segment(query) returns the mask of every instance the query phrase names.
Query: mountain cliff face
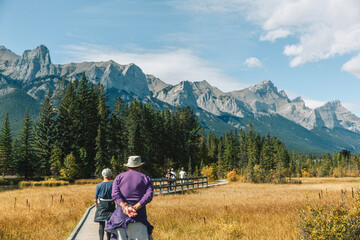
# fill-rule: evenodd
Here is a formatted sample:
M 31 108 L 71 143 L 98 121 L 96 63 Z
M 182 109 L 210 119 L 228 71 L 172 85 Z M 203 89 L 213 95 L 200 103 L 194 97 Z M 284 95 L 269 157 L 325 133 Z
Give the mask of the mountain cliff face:
M 52 64 L 49 51 L 43 44 L 33 50 L 26 50 L 21 57 L 17 57 L 10 54 L 8 50 L 3 47 L 4 54 L 7 58 L 2 59 L 0 54 L 1 63 L 12 57 L 12 61 L 8 61 L 8 67 L 3 66 L 1 70 L 4 75 L 20 84 L 25 91 L 31 96 L 39 100 L 43 99 L 45 95 L 45 90 L 49 89 L 52 90 L 56 82 L 63 78 L 71 80 L 76 78 L 80 79 L 82 74 L 85 73 L 89 81 L 95 84 L 101 83 L 105 88 L 109 89 L 113 88 L 120 89 L 143 98 L 152 95 L 147 84 L 145 75 L 139 67 L 134 64 L 120 65 L 113 61 L 101 62 L 94 62 L 72 63 L 62 65 L 58 64 Z
M 79 79 L 84 72 L 89 81 L 95 84 L 101 83 L 110 93 L 110 98 L 114 99 L 120 95 L 130 100 L 135 97 L 142 101 L 155 101 L 155 106 L 159 107 L 168 106 L 191 106 L 206 129 L 220 133 L 230 129 L 247 127 L 248 122 L 252 122 L 265 134 L 270 131 L 277 134 L 288 142 L 290 147 L 296 146 L 310 149 L 317 144 L 319 150 L 338 150 L 342 148 L 360 149 L 360 141 L 354 145 L 354 139 L 360 139 L 360 118 L 345 109 L 339 101 L 333 101 L 313 110 L 307 107 L 301 97 L 291 100 L 284 91 L 279 91 L 271 81 L 267 80 L 245 89 L 225 93 L 209 84 L 205 81 L 195 82 L 184 81 L 174 86 L 166 83 L 154 76 L 144 74 L 140 68 L 134 64 L 121 65 L 113 61 L 72 63 L 64 64 L 52 64 L 49 51 L 45 46 L 41 45 L 33 50 L 26 50 L 21 57 L 17 55 L 4 47 L 0 45 L 0 96 L 5 101 L 7 96 L 14 96 L 13 92 L 22 92 L 40 103 L 48 90 L 53 91 L 56 83 L 64 77 L 68 80 Z M 278 125 L 279 121 L 283 125 Z M 305 144 L 300 144 L 301 140 Z

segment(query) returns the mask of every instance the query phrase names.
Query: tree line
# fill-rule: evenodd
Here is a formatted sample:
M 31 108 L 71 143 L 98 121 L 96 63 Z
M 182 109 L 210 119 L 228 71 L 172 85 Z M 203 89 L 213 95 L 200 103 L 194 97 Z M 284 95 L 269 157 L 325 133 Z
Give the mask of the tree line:
M 206 134 L 190 107 L 180 107 L 159 110 L 153 107 L 152 103 L 143 103 L 134 99 L 126 105 L 119 96 L 113 106 L 109 106 L 107 93 L 102 85 L 89 83 L 84 73 L 80 80 L 68 81 L 64 79 L 58 83 L 53 93 L 48 93 L 42 104 L 39 116 L 38 115 L 34 123 L 27 110 L 25 115 L 23 128 L 19 139 L 12 139 L 8 114 L 6 114 L 0 134 L 0 170 L 2 174 L 15 174 L 29 178 L 39 176 L 65 176 L 71 179 L 99 176 L 103 168 L 110 167 L 117 173 L 125 170 L 123 165 L 129 155 L 140 155 L 146 163 L 143 170 L 152 177 L 163 176 L 168 168 L 179 169 L 183 166 L 190 175 L 197 176 L 204 173 L 214 179 L 226 177 L 227 173 L 234 170 L 247 181 L 256 182 L 284 182 L 294 177 L 305 176 L 348 176 L 359 175 L 360 157 L 345 150 L 332 156 L 328 153 L 320 157 L 289 153 L 284 143 L 274 136 L 262 136 L 256 132 L 250 122 L 248 128 L 228 132 L 222 136 L 217 136 L 211 132 Z
M 162 175 L 166 168 L 188 165 L 189 159 L 193 159 L 195 166 L 197 157 L 200 125 L 189 107 L 179 107 L 174 109 L 156 110 L 151 103 L 143 104 L 135 99 L 126 105 L 120 97 L 116 100 L 111 112 L 108 102 L 108 96 L 103 86 L 91 84 L 84 74 L 80 81 L 76 80 L 68 82 L 64 79 L 59 83 L 52 94 L 48 93 L 42 104 L 39 116 L 34 124 L 27 110 L 22 131 L 19 139 L 12 140 L 8 115 L 6 114 L 0 137 L 0 171 L 4 174 L 15 174 L 29 178 L 37 176 L 52 176 L 57 177 L 63 174 L 72 179 L 99 176 L 103 168 L 110 167 L 116 172 L 123 171 L 128 155 L 140 155 L 146 163 L 144 167 L 145 172 L 152 176 Z

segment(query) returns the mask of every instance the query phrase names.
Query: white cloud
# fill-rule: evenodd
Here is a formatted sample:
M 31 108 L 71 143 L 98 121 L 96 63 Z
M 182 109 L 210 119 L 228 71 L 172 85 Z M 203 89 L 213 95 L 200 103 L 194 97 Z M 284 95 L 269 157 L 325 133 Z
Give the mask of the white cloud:
M 284 46 L 283 54 L 290 57 L 290 66 L 295 67 L 310 62 L 314 62 L 346 54 L 360 53 L 360 1 L 356 0 L 275 0 L 270 1 L 266 0 L 224 0 L 220 1 L 214 0 L 193 1 L 189 0 L 176 1 L 177 6 L 182 8 L 194 11 L 213 12 L 220 14 L 237 14 L 239 18 L 245 16 L 248 21 L 260 25 L 264 31 L 260 37 L 261 41 L 269 41 L 273 42 L 280 38 L 285 38 L 291 35 L 294 39 L 298 39 L 297 43 Z M 360 78 L 360 64 L 354 64 L 360 57 L 356 57 L 343 65 L 343 70 L 351 73 Z
M 68 45 L 64 46 L 64 51 L 69 57 L 69 59 L 64 59 L 64 62 L 101 61 L 113 60 L 118 63 L 123 65 L 131 63 L 134 63 L 140 67 L 144 73 L 153 75 L 170 84 L 176 84 L 184 80 L 195 81 L 200 81 L 205 80 L 212 85 L 217 87 L 223 91 L 229 91 L 241 89 L 247 87 L 240 82 L 226 75 L 218 68 L 207 61 L 198 57 L 194 52 L 188 49 L 180 49 L 176 48 L 156 50 L 151 50 L 137 49 L 132 46 L 132 49 L 128 51 L 122 51 L 102 46 L 85 43 L 81 45 Z
M 360 78 L 360 54 L 351 59 L 342 66 L 341 70 L 346 71 Z
M 252 57 L 251 58 L 247 58 L 244 62 L 243 65 L 244 65 L 249 68 L 258 68 L 262 67 L 262 63 L 258 58 Z
M 291 35 L 291 32 L 287 30 L 279 29 L 278 30 L 270 31 L 266 33 L 267 34 L 261 36 L 260 39 L 262 41 L 268 41 L 273 42 L 277 39 L 281 38 L 285 38 L 290 35 Z

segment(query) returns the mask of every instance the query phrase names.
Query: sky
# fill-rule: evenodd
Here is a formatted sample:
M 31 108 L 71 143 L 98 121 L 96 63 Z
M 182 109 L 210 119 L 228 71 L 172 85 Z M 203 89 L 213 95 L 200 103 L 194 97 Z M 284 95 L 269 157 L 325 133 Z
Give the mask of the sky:
M 242 89 L 269 79 L 280 90 L 285 90 L 291 100 L 301 95 L 308 107 L 314 108 L 334 100 L 340 100 L 347 109 L 360 117 L 360 1 L 356 0 L 181 0 L 19 0 L 0 0 L 0 43 L 20 56 L 26 49 L 33 49 L 42 44 L 49 48 L 52 62 L 58 64 L 73 62 L 114 60 L 120 64 L 134 63 L 142 69 L 144 73 L 151 74 L 170 84 L 174 85 L 184 80 L 195 81 L 205 81 L 225 92 Z

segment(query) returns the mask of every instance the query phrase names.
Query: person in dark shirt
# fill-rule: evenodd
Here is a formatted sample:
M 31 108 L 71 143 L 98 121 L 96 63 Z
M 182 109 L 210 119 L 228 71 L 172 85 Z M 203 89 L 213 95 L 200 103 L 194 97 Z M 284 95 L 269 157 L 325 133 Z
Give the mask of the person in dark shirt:
M 95 222 L 99 222 L 99 234 L 100 240 L 104 240 L 104 229 L 106 221 L 109 219 L 115 209 L 115 203 L 111 196 L 112 192 L 112 190 L 113 182 L 109 181 L 112 174 L 111 169 L 107 168 L 102 171 L 103 181 L 97 185 L 96 190 L 94 201 L 96 206 L 96 210 L 94 220 Z M 111 233 L 107 233 L 107 239 L 110 240 Z

